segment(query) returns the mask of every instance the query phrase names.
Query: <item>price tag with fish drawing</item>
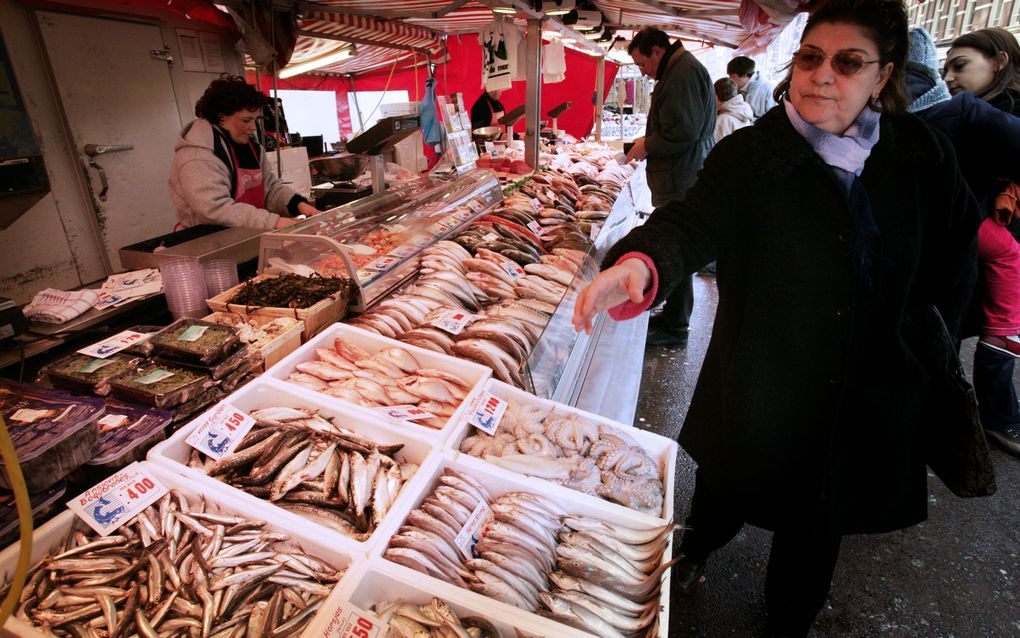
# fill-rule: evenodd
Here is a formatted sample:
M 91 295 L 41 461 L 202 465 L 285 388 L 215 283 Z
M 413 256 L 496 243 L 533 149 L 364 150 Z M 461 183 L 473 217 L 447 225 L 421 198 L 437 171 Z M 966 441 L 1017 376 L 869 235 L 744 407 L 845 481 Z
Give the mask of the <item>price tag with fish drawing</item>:
M 508 402 L 487 392 L 483 392 L 475 404 L 469 416 L 469 423 L 490 435 L 494 435 L 508 406 Z
M 481 538 L 484 528 L 490 517 L 491 512 L 487 502 L 481 501 L 476 506 L 469 516 L 462 528 L 455 538 L 455 544 L 460 552 L 466 559 L 477 558 L 474 554 L 474 548 Z
M 527 273 L 518 264 L 510 262 L 506 260 L 501 260 L 499 265 L 514 281 L 524 277 Z
M 110 477 L 67 503 L 68 507 L 73 511 L 101 536 L 107 536 L 167 493 L 167 488 L 152 475 L 148 466 L 135 462 Z
M 77 353 L 98 358 L 106 358 L 131 346 L 145 341 L 152 336 L 152 333 L 142 333 L 129 330 L 125 330 L 104 340 L 82 349 L 78 350 Z
M 375 410 L 393 419 L 401 421 L 412 421 L 421 419 L 436 418 L 436 415 L 414 405 L 397 405 L 395 406 L 387 406 L 375 408 Z
M 375 615 L 360 608 L 347 601 L 340 601 L 322 632 L 321 638 L 376 638 L 385 627 L 384 623 Z
M 239 444 L 249 432 L 255 423 L 255 419 L 226 402 L 221 402 L 207 412 L 198 421 L 198 425 L 192 433 L 187 437 L 186 442 L 194 448 L 216 460 L 231 455 Z
M 538 222 L 534 221 L 527 222 L 527 226 L 535 235 L 540 236 L 543 234 L 543 228 Z
M 532 209 L 535 213 L 539 212 L 544 208 L 538 199 L 533 197 L 530 201 Z
M 431 325 L 454 335 L 460 334 L 469 323 L 475 319 L 474 315 L 465 311 L 453 310 L 447 310 L 439 313 L 436 318 L 431 321 Z

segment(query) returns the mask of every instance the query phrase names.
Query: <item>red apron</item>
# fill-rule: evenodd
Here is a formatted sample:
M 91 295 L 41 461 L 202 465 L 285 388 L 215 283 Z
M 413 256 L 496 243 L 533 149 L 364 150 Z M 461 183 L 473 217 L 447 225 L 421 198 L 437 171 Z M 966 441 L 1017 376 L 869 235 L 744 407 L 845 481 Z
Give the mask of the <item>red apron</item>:
M 253 169 L 244 169 L 240 167 L 237 157 L 232 145 L 228 143 L 236 174 L 236 183 L 234 198 L 236 202 L 249 204 L 261 209 L 265 209 L 265 191 L 261 167 Z M 253 144 L 249 142 L 250 147 L 257 158 L 257 152 Z

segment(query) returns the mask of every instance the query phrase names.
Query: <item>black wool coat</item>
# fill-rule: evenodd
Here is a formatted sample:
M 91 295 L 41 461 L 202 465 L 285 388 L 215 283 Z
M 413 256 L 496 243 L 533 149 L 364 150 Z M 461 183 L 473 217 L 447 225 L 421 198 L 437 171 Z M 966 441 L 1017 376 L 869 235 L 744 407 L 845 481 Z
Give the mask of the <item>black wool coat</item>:
M 912 115 L 881 116 L 880 137 L 861 174 L 879 230 L 871 291 L 857 283 L 850 254 L 851 210 L 846 192 L 831 170 L 793 128 L 784 109 L 773 109 L 753 126 L 737 131 L 717 144 L 686 198 L 656 210 L 645 225 L 635 229 L 609 251 L 607 266 L 629 251 L 640 251 L 653 259 L 660 281 L 656 303 L 683 277 L 716 259 L 719 302 L 711 340 L 679 442 L 699 465 L 699 471 L 747 522 L 771 529 L 812 515 L 823 502 L 838 533 L 886 532 L 914 524 L 926 518 L 926 472 L 920 444 L 926 427 L 918 418 L 928 378 L 901 336 L 904 312 L 915 304 L 934 303 L 955 331 L 975 280 L 977 211 L 975 202 L 960 175 L 950 143 Z

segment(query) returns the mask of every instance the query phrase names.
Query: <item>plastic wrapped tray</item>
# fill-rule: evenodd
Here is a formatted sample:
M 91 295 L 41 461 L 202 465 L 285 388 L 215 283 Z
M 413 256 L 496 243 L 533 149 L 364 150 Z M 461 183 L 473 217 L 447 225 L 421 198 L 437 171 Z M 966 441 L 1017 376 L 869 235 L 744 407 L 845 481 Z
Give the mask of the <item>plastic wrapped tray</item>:
M 3 491 L 0 495 L 0 545 L 5 547 L 18 540 L 20 536 L 19 527 L 19 518 L 13 492 Z M 29 495 L 34 522 L 45 518 L 57 508 L 63 505 L 61 500 L 65 493 L 67 485 L 66 481 L 60 481 L 44 491 Z
M 29 490 L 33 492 L 45 490 L 59 481 L 72 471 L 93 457 L 98 439 L 99 427 L 97 422 L 104 410 L 104 400 L 0 379 L 0 410 L 5 420 Z M 0 461 L 0 487 L 11 489 L 5 470 Z
M 268 369 L 284 357 L 300 347 L 304 321 L 288 317 L 247 316 L 228 312 L 214 312 L 202 320 L 237 327 L 241 341 L 256 347 L 261 351 L 264 361 L 264 369 Z M 268 334 L 262 331 L 270 330 L 274 331 Z
M 261 363 L 262 355 L 258 349 L 242 345 L 238 345 L 222 358 L 209 364 L 201 365 L 177 359 L 173 357 L 158 355 L 153 358 L 155 362 L 191 370 L 204 374 L 215 380 L 220 380 L 234 371 L 250 360 L 256 359 Z
M 107 399 L 106 406 L 106 413 L 98 422 L 100 431 L 98 447 L 95 456 L 85 465 L 111 470 L 117 470 L 135 461 L 142 460 L 152 446 L 166 438 L 165 427 L 171 423 L 172 414 L 167 411 Z
M 166 327 L 164 326 L 139 325 L 129 328 L 129 329 L 135 332 L 149 334 L 150 337 L 142 341 L 136 342 L 122 352 L 127 354 L 131 354 L 147 358 L 153 353 L 153 345 L 151 342 L 151 337 Z
M 123 400 L 161 408 L 163 407 L 179 405 L 199 395 L 209 387 L 211 380 L 208 376 L 178 367 L 165 366 L 155 363 L 149 363 L 110 380 L 113 395 Z
M 204 498 L 212 511 L 258 519 L 258 515 L 249 510 L 246 503 L 237 499 L 234 493 L 225 490 L 219 485 L 206 485 L 198 489 L 186 478 L 156 464 L 146 463 L 154 477 L 170 489 L 179 491 L 192 501 Z M 357 556 L 345 548 L 337 546 L 304 525 L 295 525 L 291 521 L 276 519 L 266 519 L 266 524 L 262 529 L 288 536 L 291 544 L 329 564 L 336 569 L 343 569 L 351 565 Z M 31 559 L 33 566 L 64 541 L 76 515 L 72 511 L 66 510 L 34 532 Z M 20 638 L 49 638 L 52 634 L 13 616 L 4 624 L 0 634 Z M 0 552 L 0 581 L 10 582 L 18 562 L 19 545 L 15 544 Z M 310 638 L 314 635 L 309 630 L 318 621 L 314 617 L 300 638 Z M 317 614 L 330 613 L 324 604 Z
M 187 423 L 203 411 L 210 405 L 222 399 L 227 393 L 220 387 L 216 386 L 212 386 L 205 391 L 183 403 L 172 407 L 171 412 L 173 416 L 172 421 L 172 428 L 176 428 Z
M 178 361 L 186 361 L 203 365 L 208 365 L 218 361 L 237 344 L 239 338 L 236 330 L 228 326 L 192 319 L 180 319 L 150 338 L 155 355 L 163 355 Z
M 131 369 L 142 361 L 139 357 L 119 354 L 103 359 L 75 353 L 67 356 L 46 367 L 47 375 L 53 386 L 79 392 L 84 392 L 104 396 L 110 393 L 109 379 Z
M 404 504 L 416 497 L 423 487 L 429 473 L 427 469 L 438 451 L 438 443 L 419 440 L 399 426 L 393 426 L 345 406 L 332 405 L 324 398 L 308 397 L 296 391 L 291 385 L 262 377 L 226 399 L 232 406 L 246 413 L 266 407 L 288 407 L 314 410 L 317 414 L 378 443 L 403 443 L 404 447 L 395 455 L 400 461 L 418 464 L 420 469 L 402 487 L 389 512 L 368 540 L 360 542 L 281 508 L 268 501 L 244 492 L 205 474 L 201 469 L 187 466 L 192 449 L 186 440 L 202 420 L 201 416 L 150 450 L 147 458 L 185 476 L 196 487 L 211 483 L 237 495 L 237 500 L 248 502 L 251 515 L 274 520 L 288 520 L 315 530 L 321 538 L 333 538 L 338 545 L 361 553 L 386 539 L 380 532 L 385 526 L 389 516 L 404 509 Z
M 267 371 L 267 375 L 285 381 L 300 363 L 318 360 L 316 348 L 332 348 L 335 339 L 340 338 L 372 354 L 389 348 L 399 348 L 409 352 L 422 367 L 448 372 L 461 378 L 472 386 L 465 399 L 442 428 L 437 429 L 407 421 L 402 421 L 382 415 L 389 422 L 424 436 L 445 440 L 453 430 L 453 426 L 466 418 L 465 412 L 470 407 L 482 384 L 488 380 L 492 370 L 481 365 L 400 342 L 347 324 L 337 323 L 321 333 Z M 379 415 L 379 411 L 292 384 L 301 391 L 328 401 L 352 406 Z

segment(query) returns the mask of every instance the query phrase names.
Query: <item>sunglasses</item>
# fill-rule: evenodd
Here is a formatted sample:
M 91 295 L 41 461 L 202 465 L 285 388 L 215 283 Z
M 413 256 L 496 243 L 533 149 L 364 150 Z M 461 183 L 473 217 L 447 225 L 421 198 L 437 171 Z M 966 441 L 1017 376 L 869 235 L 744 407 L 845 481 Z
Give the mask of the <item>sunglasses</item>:
M 801 49 L 793 54 L 793 63 L 800 71 L 809 72 L 814 71 L 820 67 L 826 59 L 831 60 L 831 66 L 836 73 L 846 76 L 857 74 L 866 65 L 878 63 L 880 60 L 866 60 L 859 54 L 847 51 L 840 51 L 828 57 L 819 51 L 807 49 Z

